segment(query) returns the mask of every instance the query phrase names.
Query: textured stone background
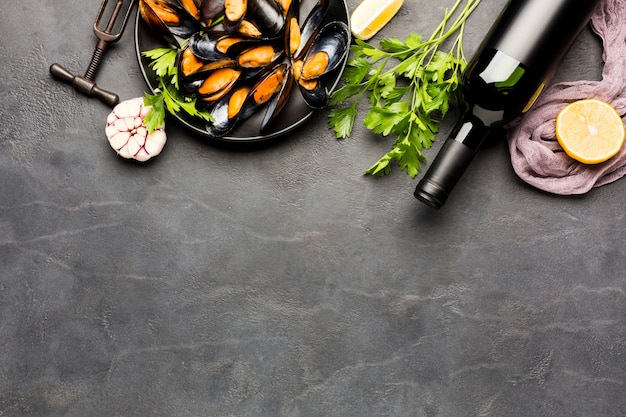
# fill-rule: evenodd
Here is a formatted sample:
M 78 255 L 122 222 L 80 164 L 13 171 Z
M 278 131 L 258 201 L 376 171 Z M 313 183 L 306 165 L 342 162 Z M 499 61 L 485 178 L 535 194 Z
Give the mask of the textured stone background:
M 99 0 L 5 1 L 0 19 L 0 115 L 0 416 L 294 416 L 404 416 L 619 417 L 626 413 L 625 179 L 575 198 L 551 197 L 524 184 L 513 174 L 504 141 L 483 149 L 442 211 L 432 211 L 411 196 L 417 182 L 398 170 L 382 180 L 361 175 L 391 145 L 356 126 L 352 139 L 337 141 L 326 126 L 326 112 L 321 112 L 283 141 L 250 152 L 222 148 L 192 135 L 172 122 L 168 126 L 169 141 L 161 157 L 146 166 L 124 162 L 108 146 L 103 131 L 108 108 L 51 79 L 47 67 L 57 61 L 77 72 L 85 71 L 95 44 L 91 26 L 100 4 Z M 146 88 L 135 59 L 132 28 L 110 52 L 96 81 L 125 99 L 142 95 Z M 409 0 L 381 36 L 405 37 L 412 30 L 428 35 L 451 2 Z M 564 61 L 556 80 L 599 79 L 601 68 L 600 43 L 588 29 Z M 467 26 L 466 53 L 472 54 L 505 0 L 485 0 Z M 433 158 L 452 122 L 453 115 L 443 123 L 441 138 L 427 154 Z M 351 11 L 359 2 L 348 0 Z

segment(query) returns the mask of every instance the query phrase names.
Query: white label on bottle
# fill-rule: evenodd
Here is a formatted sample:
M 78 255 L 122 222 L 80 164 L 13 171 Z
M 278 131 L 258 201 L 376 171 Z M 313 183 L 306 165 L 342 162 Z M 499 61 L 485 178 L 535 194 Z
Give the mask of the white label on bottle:
M 498 50 L 495 55 L 487 67 L 478 75 L 488 84 L 499 83 L 507 81 L 515 72 L 519 66 L 520 62 L 506 54 Z

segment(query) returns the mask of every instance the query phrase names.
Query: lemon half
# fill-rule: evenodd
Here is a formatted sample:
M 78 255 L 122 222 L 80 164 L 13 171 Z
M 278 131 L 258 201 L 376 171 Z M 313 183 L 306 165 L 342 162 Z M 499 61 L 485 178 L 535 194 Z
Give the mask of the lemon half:
M 595 164 L 603 162 L 616 155 L 623 146 L 626 134 L 623 120 L 613 106 L 601 100 L 595 99 L 584 99 L 569 104 L 560 111 L 556 120 L 556 137 L 561 147 L 571 158 L 586 164 Z

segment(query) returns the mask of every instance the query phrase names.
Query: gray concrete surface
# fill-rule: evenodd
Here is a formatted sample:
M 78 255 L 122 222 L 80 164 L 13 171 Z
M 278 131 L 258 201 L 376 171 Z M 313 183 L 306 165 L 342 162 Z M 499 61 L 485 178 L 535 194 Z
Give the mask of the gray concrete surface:
M 618 417 L 626 414 L 625 179 L 573 199 L 548 195 L 523 184 L 513 173 L 504 141 L 483 149 L 442 211 L 432 211 L 411 196 L 417 182 L 398 170 L 382 180 L 361 175 L 391 144 L 370 134 L 358 124 L 351 139 L 338 141 L 327 127 L 324 110 L 281 142 L 247 152 L 215 146 L 172 122 L 167 125 L 169 140 L 163 154 L 146 166 L 124 162 L 110 149 L 103 132 L 108 108 L 51 79 L 47 67 L 57 61 L 78 72 L 85 70 L 96 42 L 91 29 L 99 0 L 22 1 L 4 3 L 0 27 L 0 115 L 0 416 L 112 416 L 363 417 L 367 416 L 462 417 Z M 96 81 L 126 99 L 142 95 L 146 88 L 135 57 L 132 26 L 121 42 L 111 49 Z M 449 3 L 407 0 L 398 16 L 379 36 L 405 37 L 410 30 L 429 34 Z M 556 80 L 599 79 L 602 47 L 588 28 L 568 54 Z M 466 51 L 470 56 L 505 1 L 484 0 L 467 26 Z M 441 138 L 426 155 L 433 158 L 453 120 L 453 115 L 443 122 Z

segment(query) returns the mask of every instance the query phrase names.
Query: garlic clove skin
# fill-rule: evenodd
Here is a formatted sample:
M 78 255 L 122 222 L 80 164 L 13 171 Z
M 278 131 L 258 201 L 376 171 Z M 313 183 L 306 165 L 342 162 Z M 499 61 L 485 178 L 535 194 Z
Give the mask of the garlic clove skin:
M 157 155 L 162 151 L 167 139 L 163 125 L 149 133 L 144 123 L 145 118 L 151 110 L 151 106 L 146 106 L 141 97 L 120 102 L 112 111 L 107 118 L 107 124 L 105 130 L 110 146 L 122 157 L 128 159 L 134 159 L 141 162 L 144 162 Z

